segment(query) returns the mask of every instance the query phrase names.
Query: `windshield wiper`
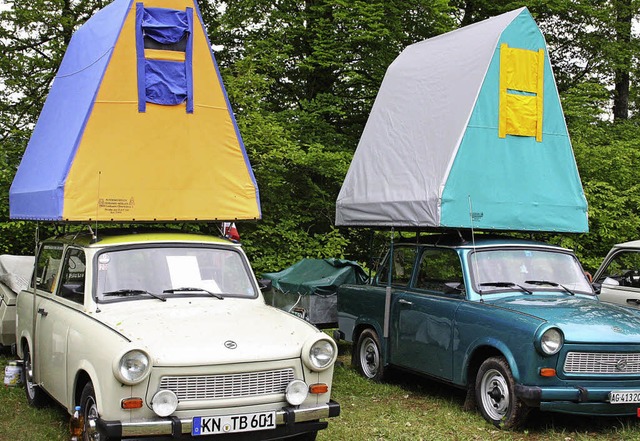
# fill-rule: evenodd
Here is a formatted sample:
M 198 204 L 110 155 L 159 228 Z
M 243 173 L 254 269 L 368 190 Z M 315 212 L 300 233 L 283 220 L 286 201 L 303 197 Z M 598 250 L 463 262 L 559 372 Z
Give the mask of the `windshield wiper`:
M 521 290 L 527 294 L 529 294 L 530 295 L 534 293 L 530 290 L 520 285 L 513 282 L 487 282 L 483 283 L 480 283 L 479 286 L 485 286 L 504 287 L 508 288 L 509 287 L 517 287 Z
M 224 298 L 220 295 L 207 290 L 202 288 L 192 287 L 179 287 L 181 288 L 176 288 L 163 290 L 163 293 L 187 292 L 203 292 L 209 295 L 218 299 L 223 300 Z
M 576 294 L 575 293 L 563 285 L 555 282 L 544 280 L 529 280 L 525 281 L 525 283 L 533 285 L 537 285 L 539 286 L 543 285 L 547 285 L 555 287 L 559 287 L 561 288 L 570 295 L 574 296 Z
M 166 298 L 163 297 L 145 290 L 137 289 L 121 289 L 119 290 L 111 291 L 101 294 L 105 297 L 112 296 L 130 296 L 135 295 L 146 294 L 152 297 L 160 300 L 166 303 Z

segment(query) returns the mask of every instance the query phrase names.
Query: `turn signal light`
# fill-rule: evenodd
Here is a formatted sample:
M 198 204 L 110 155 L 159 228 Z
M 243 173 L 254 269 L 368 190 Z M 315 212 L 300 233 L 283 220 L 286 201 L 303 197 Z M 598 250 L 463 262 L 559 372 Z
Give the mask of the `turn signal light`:
M 552 377 L 556 376 L 556 370 L 553 368 L 541 368 L 540 371 L 540 375 L 543 377 Z
M 309 386 L 309 392 L 312 394 L 322 394 L 327 393 L 329 389 L 327 384 L 321 383 L 317 383 Z
M 124 409 L 135 409 L 142 408 L 143 404 L 143 402 L 142 398 L 130 398 L 126 399 L 121 400 L 121 408 Z

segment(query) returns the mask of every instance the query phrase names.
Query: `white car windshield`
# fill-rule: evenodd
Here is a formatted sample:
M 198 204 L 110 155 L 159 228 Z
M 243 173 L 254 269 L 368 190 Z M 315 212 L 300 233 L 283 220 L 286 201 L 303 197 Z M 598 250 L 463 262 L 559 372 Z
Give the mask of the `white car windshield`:
M 110 250 L 96 255 L 96 300 L 100 302 L 108 302 L 126 299 L 141 298 L 157 298 L 164 301 L 167 297 L 184 296 L 211 296 L 221 299 L 228 296 L 239 297 L 253 297 L 257 295 L 250 272 L 245 264 L 241 254 L 234 250 L 208 247 L 192 247 L 168 246 L 164 247 L 146 247 L 131 249 Z
M 529 294 L 535 291 L 555 291 L 559 290 L 571 295 L 576 293 L 587 294 L 593 294 L 593 290 L 575 256 L 567 253 L 538 249 L 515 249 L 511 250 L 480 250 L 470 255 L 470 266 L 473 278 L 475 291 L 480 293 L 501 292 L 505 290 L 518 291 Z

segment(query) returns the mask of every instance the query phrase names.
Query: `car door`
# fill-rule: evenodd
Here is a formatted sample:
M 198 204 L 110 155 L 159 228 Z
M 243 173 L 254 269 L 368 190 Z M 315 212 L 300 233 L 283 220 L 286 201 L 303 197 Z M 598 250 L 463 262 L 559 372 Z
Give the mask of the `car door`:
M 392 311 L 392 321 L 395 325 L 395 348 L 392 352 L 395 364 L 420 372 L 448 380 L 452 379 L 452 361 L 455 348 L 454 319 L 456 310 L 465 297 L 462 269 L 458 255 L 454 250 L 448 249 L 424 247 L 418 257 L 419 261 L 416 274 L 410 290 L 397 294 Z
M 640 251 L 631 249 L 621 249 L 614 253 L 604 265 L 603 269 L 599 270 L 594 284 L 600 287 L 599 297 L 602 301 L 620 304 L 626 306 L 640 308 Z
M 37 353 L 40 357 L 38 362 L 40 366 L 40 384 L 55 398 L 62 403 L 66 402 L 67 381 L 68 333 L 75 316 L 82 313 L 84 298 L 84 254 L 81 249 L 73 248 L 66 248 L 59 273 L 55 275 L 55 283 L 49 288 L 53 296 L 47 297 L 47 301 L 42 303 L 38 310 L 37 327 Z M 46 368 L 42 365 L 46 362 Z

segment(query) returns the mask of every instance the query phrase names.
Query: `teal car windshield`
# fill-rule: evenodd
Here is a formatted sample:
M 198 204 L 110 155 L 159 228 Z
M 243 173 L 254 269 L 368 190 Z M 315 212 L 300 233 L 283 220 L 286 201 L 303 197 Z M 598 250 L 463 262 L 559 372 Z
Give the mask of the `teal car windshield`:
M 593 294 L 593 290 L 577 260 L 571 254 L 546 250 L 529 248 L 527 249 L 506 249 L 478 250 L 470 255 L 469 264 L 475 291 L 482 294 L 510 291 L 518 291 L 526 294 L 530 294 L 535 291 L 561 291 L 569 295 L 578 293 L 583 294 Z
M 240 254 L 234 250 L 209 247 L 195 247 L 166 246 L 131 248 L 105 251 L 96 256 L 96 301 L 101 302 L 153 298 L 163 300 L 169 297 L 188 296 L 209 296 L 221 299 L 227 296 L 252 298 L 257 295 L 250 273 Z

